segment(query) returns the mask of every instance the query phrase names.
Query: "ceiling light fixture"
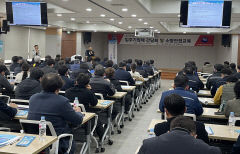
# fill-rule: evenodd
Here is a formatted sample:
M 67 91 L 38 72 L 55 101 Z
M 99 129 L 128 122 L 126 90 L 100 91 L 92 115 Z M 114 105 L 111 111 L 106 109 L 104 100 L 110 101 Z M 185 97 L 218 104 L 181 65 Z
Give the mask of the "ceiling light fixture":
M 182 32 L 185 34 L 186 34 L 186 32 Z
M 210 34 L 210 32 L 207 32 L 207 34 Z
M 158 30 L 156 29 L 153 31 L 158 32 Z
M 160 31 L 156 32 L 159 33 L 160 33 Z
M 130 15 L 133 17 L 137 17 L 137 15 L 135 14 Z
M 122 8 L 123 13 L 124 12 L 127 12 L 129 10 L 126 8 Z
M 147 25 L 149 23 L 145 22 L 144 21 L 144 25 Z
M 61 17 L 63 15 L 59 13 L 59 14 L 56 15 L 59 17 Z
M 71 18 L 71 21 L 75 21 L 76 19 L 75 18 Z
M 118 31 L 113 31 L 116 33 Z
M 91 12 L 93 10 L 91 8 L 87 8 L 86 11 Z
M 131 27 L 133 26 L 128 26 L 129 29 L 133 28 Z
M 123 22 L 118 22 L 118 24 L 123 24 Z
M 138 21 L 143 21 L 143 19 L 139 18 Z
M 155 28 L 151 26 L 148 28 L 152 29 Z
M 108 19 L 111 21 L 112 21 L 116 20 L 113 18 Z
M 102 17 L 103 17 L 107 16 L 104 14 L 99 15 Z
M 86 23 L 90 23 L 90 21 L 86 21 Z

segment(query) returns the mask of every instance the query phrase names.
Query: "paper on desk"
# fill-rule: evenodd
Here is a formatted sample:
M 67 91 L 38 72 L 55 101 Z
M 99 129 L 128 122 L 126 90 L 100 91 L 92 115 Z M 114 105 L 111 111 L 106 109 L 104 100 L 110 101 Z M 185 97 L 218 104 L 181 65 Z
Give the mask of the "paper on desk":
M 234 131 L 240 134 L 240 130 L 236 130 Z
M 23 116 L 28 114 L 28 110 L 19 110 L 16 115 L 17 116 Z
M 205 129 L 209 135 L 213 135 L 214 133 L 211 127 L 209 126 L 205 126 Z
M 105 101 L 100 103 L 102 105 L 106 105 L 106 106 L 112 102 L 109 101 Z

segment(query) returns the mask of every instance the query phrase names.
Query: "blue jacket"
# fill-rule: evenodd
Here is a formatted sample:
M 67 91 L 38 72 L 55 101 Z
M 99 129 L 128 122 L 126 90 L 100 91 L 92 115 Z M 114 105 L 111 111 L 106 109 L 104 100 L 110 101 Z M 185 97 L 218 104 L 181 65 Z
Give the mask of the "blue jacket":
M 184 90 L 184 88 L 178 87 L 173 90 L 166 91 L 162 93 L 162 96 L 159 104 L 159 108 L 161 112 L 164 112 L 164 101 L 165 97 L 170 95 L 173 94 L 177 94 L 183 97 L 185 100 L 186 105 L 187 109 L 186 113 L 195 114 L 197 116 L 201 115 L 203 113 L 203 109 L 201 104 L 200 103 L 196 94 L 188 91 Z
M 121 68 L 120 68 L 116 70 L 115 74 L 115 78 L 119 80 L 128 81 L 129 83 L 129 85 L 134 85 L 135 83 L 135 82 L 130 73 L 125 70 Z
M 70 70 L 73 71 L 81 69 L 80 68 L 80 64 L 73 64 L 71 65 L 70 66 Z
M 203 83 L 199 78 L 198 76 L 192 75 L 186 75 L 189 81 L 188 84 L 190 88 L 192 88 L 193 91 L 199 92 L 199 90 L 204 88 L 204 84 Z
M 80 113 L 74 111 L 72 107 L 67 98 L 60 95 L 54 94 L 56 93 L 40 92 L 42 93 L 35 94 L 30 98 L 29 103 L 29 111 L 27 119 L 30 120 L 40 120 L 41 116 L 45 116 L 46 120 L 51 122 L 57 134 L 58 135 L 66 133 L 71 133 L 72 131 L 68 124 L 79 125 L 81 124 L 83 119 L 83 115 Z
M 64 82 L 64 84 L 62 88 L 61 89 L 62 91 L 66 91 L 68 89 L 72 87 L 74 87 L 74 80 L 70 79 L 66 76 L 61 76 L 63 75 L 60 76 Z

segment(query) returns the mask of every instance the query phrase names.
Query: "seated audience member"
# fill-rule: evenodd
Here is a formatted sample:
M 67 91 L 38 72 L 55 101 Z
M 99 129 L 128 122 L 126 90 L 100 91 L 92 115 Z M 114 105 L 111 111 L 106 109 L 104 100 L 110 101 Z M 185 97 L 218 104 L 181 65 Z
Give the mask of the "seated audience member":
M 187 109 L 185 105 L 185 100 L 180 96 L 176 94 L 172 94 L 170 95 L 165 97 L 164 102 L 165 110 L 167 118 L 167 122 L 159 123 L 155 125 L 154 132 L 156 136 L 159 136 L 163 134 L 168 132 L 170 129 L 170 125 L 171 121 L 177 117 L 177 116 L 184 115 L 184 114 Z M 202 139 L 204 142 L 209 143 L 208 133 L 206 132 L 204 124 L 196 121 L 195 123 L 196 127 L 196 131 L 197 137 L 198 139 Z
M 74 81 L 68 77 L 68 71 L 69 71 L 67 67 L 68 66 L 62 65 L 64 66 L 60 66 L 60 69 L 59 67 L 58 72 L 61 78 L 64 82 L 63 87 L 60 89 L 63 91 L 65 91 L 70 88 L 74 86 Z
M 126 71 L 126 63 L 122 62 L 119 63 L 119 67 L 116 71 L 115 74 L 115 78 L 119 80 L 128 81 L 129 85 L 135 85 L 135 82 L 130 73 Z
M 135 63 L 131 65 L 131 69 L 130 73 L 133 78 L 137 81 L 144 81 L 144 79 L 140 74 L 139 72 L 136 72 L 136 66 L 137 66 Z
M 103 94 L 103 96 L 104 98 L 108 96 L 113 96 L 115 93 L 115 89 L 113 85 L 111 84 L 109 80 L 105 79 L 104 80 L 105 71 L 103 66 L 101 65 L 97 65 L 95 68 L 94 72 L 95 76 L 90 79 L 90 84 L 93 92 L 95 93 L 99 93 Z
M 165 97 L 170 95 L 173 94 L 177 94 L 184 98 L 186 105 L 187 109 L 186 113 L 194 114 L 197 116 L 201 115 L 203 113 L 203 109 L 201 103 L 200 103 L 196 94 L 187 90 L 189 89 L 188 83 L 188 79 L 186 76 L 182 75 L 178 75 L 174 80 L 174 90 L 171 90 L 163 92 L 161 98 L 159 105 L 159 108 L 161 112 L 164 112 L 164 101 Z
M 204 84 L 203 83 L 198 77 L 199 76 L 194 75 L 193 68 L 191 67 L 187 67 L 185 68 L 184 69 L 184 73 L 188 79 L 188 84 L 190 89 L 191 87 L 193 91 L 198 92 L 199 92 L 199 90 L 204 88 Z
M 84 105 L 86 111 L 89 112 L 96 112 L 96 109 L 92 108 L 90 108 L 96 106 L 98 102 L 97 98 L 93 92 L 91 91 L 91 87 L 89 84 L 90 78 L 87 74 L 81 73 L 80 73 L 76 80 L 76 82 L 75 86 L 69 89 L 65 92 L 65 97 L 66 97 L 71 101 L 69 102 L 74 102 L 75 98 L 77 97 L 79 101 L 79 103 Z M 102 125 L 101 118 L 98 118 L 98 125 L 97 123 L 96 131 L 101 141 L 104 131 L 104 129 Z
M 17 62 L 20 64 L 16 67 L 15 67 L 14 71 L 14 75 L 16 75 L 22 71 L 22 65 L 23 63 L 27 63 L 27 62 L 21 59 Z
M 75 59 L 74 62 L 75 63 L 70 65 L 70 70 L 73 71 L 78 71 L 80 68 L 80 60 L 79 59 Z
M 236 143 L 233 145 L 232 152 L 231 154 L 239 154 L 240 152 L 240 135 L 239 135 Z
M 148 61 L 147 60 L 143 66 L 143 68 L 148 74 L 150 76 L 154 75 L 154 72 L 151 66 L 150 67 L 150 62 Z
M 93 66 L 93 61 L 91 56 L 90 58 L 85 61 L 88 65 L 89 69 L 89 70 L 93 70 L 94 69 Z
M 10 66 L 10 71 L 13 72 L 14 72 L 14 69 L 19 66 L 18 59 L 19 61 L 19 57 L 17 56 L 13 56 L 12 59 L 12 64 Z
M 52 59 L 50 55 L 46 55 L 45 58 L 45 60 L 38 66 L 41 68 L 45 67 L 46 65 L 47 67 L 47 61 L 50 59 Z
M 41 64 L 41 57 L 39 56 L 35 56 L 34 59 L 34 64 L 31 66 L 35 67 L 39 67 Z
M 234 63 L 232 63 L 229 65 L 232 72 L 232 74 L 233 74 L 237 73 L 236 64 Z
M 29 71 L 30 67 L 29 64 L 25 63 L 23 63 L 21 67 L 22 71 L 16 75 L 15 80 L 15 84 L 18 84 L 22 81 L 29 77 L 30 73 Z
M 211 73 L 209 74 L 213 73 L 213 67 L 209 62 L 205 62 L 203 67 L 202 68 L 202 73 Z
M 73 108 L 70 104 L 68 99 L 58 94 L 63 85 L 63 81 L 62 80 L 57 74 L 53 73 L 49 73 L 44 75 L 41 82 L 42 88 L 43 88 L 43 92 L 34 95 L 30 98 L 29 103 L 29 111 L 27 119 L 30 120 L 40 120 L 41 116 L 45 116 L 46 121 L 50 121 L 53 125 L 56 132 L 58 136 L 65 133 L 70 134 L 72 133 L 72 129 L 70 128 L 69 124 L 76 125 L 76 126 L 81 124 L 83 119 L 83 115 L 79 112 L 81 112 L 80 108 L 75 106 Z M 69 144 L 69 140 L 68 138 L 64 138 L 60 140 L 59 147 L 59 153 L 64 153 L 67 151 Z M 73 143 L 70 154 L 73 154 L 75 150 L 75 144 Z
M 221 105 L 219 104 L 223 104 L 225 105 L 227 101 L 231 100 L 235 98 L 234 88 L 235 84 L 238 80 L 237 78 L 232 75 L 230 76 L 226 79 L 226 84 L 220 86 L 217 91 L 214 97 L 214 104 Z
M 43 67 L 42 70 L 44 73 L 44 74 L 53 73 L 57 73 L 57 72 L 54 67 L 55 63 L 56 62 L 52 59 L 48 59 L 50 60 L 47 60 L 47 66 Z
M 70 57 L 66 57 L 65 60 L 65 64 L 68 68 L 70 71 L 71 59 Z
M 198 70 L 198 69 L 196 65 L 195 61 L 189 61 L 188 63 L 190 64 L 193 69 L 193 74 L 197 76 L 198 76 L 198 72 L 197 74 Z
M 234 89 L 234 90 L 236 97 L 236 99 L 230 100 L 226 103 L 226 105 L 224 109 L 224 113 L 226 117 L 229 117 L 230 113 L 230 112 L 234 112 L 234 115 L 238 117 L 240 117 L 240 81 L 239 81 L 235 84 Z
M 126 67 L 126 71 L 129 71 L 127 72 L 131 71 L 131 69 L 132 59 L 128 59 L 127 62 Z
M 119 68 L 118 65 L 119 64 L 114 64 L 112 67 L 116 70 Z
M 114 64 L 112 60 L 109 60 L 105 62 L 105 66 L 106 68 L 111 67 L 113 67 L 113 63 Z
M 115 70 L 112 68 L 110 67 L 105 70 L 106 76 L 106 78 L 110 80 L 111 84 L 113 84 L 115 88 L 118 92 L 123 92 L 123 89 L 121 88 L 121 84 L 115 77 Z M 129 113 L 128 112 L 130 108 L 130 106 L 132 102 L 131 98 L 132 100 L 132 98 L 131 94 L 127 94 L 125 97 L 125 113 Z
M 14 103 L 10 103 L 9 105 L 6 103 L 1 99 L 0 100 L 0 112 L 4 114 L 10 118 L 14 118 L 15 114 L 16 116 L 18 106 Z
M 29 100 L 31 96 L 37 93 L 40 93 L 42 89 L 41 85 L 40 84 L 41 78 L 42 78 L 44 74 L 42 70 L 38 68 L 32 68 L 30 71 L 30 77 L 24 80 L 20 83 L 18 85 L 15 90 L 15 96 L 18 100 L 19 99 Z
M 217 80 L 221 79 L 221 72 L 223 68 L 224 68 L 222 64 L 215 64 L 214 66 L 214 70 L 212 75 L 208 77 L 206 85 L 207 89 L 209 89 L 209 91 Z
M 5 76 L 6 68 L 4 65 L 0 65 L 0 91 L 1 93 L 5 93 L 6 95 L 11 94 L 9 95 L 13 94 L 13 92 L 14 86 L 10 84 L 8 80 L 7 80 Z M 4 88 L 6 89 L 3 89 Z
M 234 74 L 235 77 L 239 79 L 240 79 L 240 65 L 238 65 L 237 69 L 237 73 Z
M 152 58 L 150 61 L 150 65 L 154 71 L 158 71 L 157 70 L 154 65 L 154 60 Z
M 163 134 L 159 136 L 143 140 L 143 145 L 142 145 L 138 153 L 139 154 L 157 154 L 161 153 L 166 154 L 221 154 L 221 150 L 220 149 L 216 147 L 210 146 L 206 143 L 200 139 L 196 139 L 197 135 L 196 124 L 191 118 L 182 116 L 178 116 L 173 120 L 172 121 L 170 125 L 170 132 Z
M 108 58 L 104 58 L 103 61 L 99 62 L 99 64 L 101 64 L 104 68 L 105 66 L 105 62 L 108 61 Z
M 137 60 L 137 64 L 136 71 L 140 73 L 140 76 L 141 74 L 143 78 L 148 78 L 148 74 L 143 68 L 142 64 L 143 64 L 142 60 Z
M 80 65 L 80 69 L 78 70 L 73 71 L 71 74 L 71 78 L 75 80 L 75 79 L 78 77 L 79 73 L 83 73 L 89 75 L 89 77 L 92 77 L 92 75 L 89 71 L 89 67 L 87 63 L 81 63 Z
M 59 62 L 61 59 L 61 55 L 57 54 L 54 60 L 55 61 L 55 65 L 54 66 L 55 70 L 58 70 L 59 68 Z
M 227 79 L 232 73 L 230 69 L 226 68 L 224 68 L 223 70 L 222 68 L 221 75 L 221 79 L 218 80 L 214 82 L 212 87 L 211 90 L 211 95 L 214 96 L 215 96 L 217 89 L 222 85 L 226 84 Z
M 5 76 L 10 75 L 10 73 L 8 69 L 5 65 L 4 60 L 0 58 L 0 65 L 3 65 L 4 66 L 6 71 L 5 72 Z
M 224 65 L 225 68 L 229 68 L 230 63 L 227 61 L 226 62 L 225 60 Z

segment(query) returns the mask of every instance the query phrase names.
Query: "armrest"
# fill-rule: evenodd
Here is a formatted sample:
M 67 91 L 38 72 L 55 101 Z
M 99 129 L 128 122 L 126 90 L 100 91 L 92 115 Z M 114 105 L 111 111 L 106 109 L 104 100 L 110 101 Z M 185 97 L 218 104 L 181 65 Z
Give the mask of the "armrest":
M 10 128 L 2 127 L 0 127 L 0 131 L 5 131 L 10 132 L 12 130 Z
M 69 146 L 67 152 L 68 154 L 70 152 L 72 145 L 73 139 L 73 135 L 71 134 L 62 134 L 58 136 L 57 144 L 56 145 L 56 149 L 55 153 L 58 154 L 59 143 L 60 139 L 67 137 L 70 137 L 69 142 Z

